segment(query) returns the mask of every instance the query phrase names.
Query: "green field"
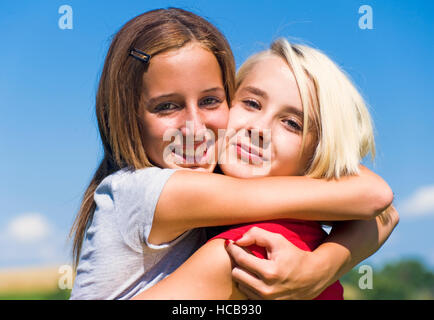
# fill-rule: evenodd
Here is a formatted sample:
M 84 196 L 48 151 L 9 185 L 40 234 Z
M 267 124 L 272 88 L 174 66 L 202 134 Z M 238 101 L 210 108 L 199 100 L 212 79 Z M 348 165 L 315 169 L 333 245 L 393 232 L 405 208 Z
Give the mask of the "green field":
M 70 290 L 57 290 L 53 291 L 44 291 L 14 292 L 6 292 L 0 293 L 0 300 L 65 300 L 69 299 L 70 294 Z

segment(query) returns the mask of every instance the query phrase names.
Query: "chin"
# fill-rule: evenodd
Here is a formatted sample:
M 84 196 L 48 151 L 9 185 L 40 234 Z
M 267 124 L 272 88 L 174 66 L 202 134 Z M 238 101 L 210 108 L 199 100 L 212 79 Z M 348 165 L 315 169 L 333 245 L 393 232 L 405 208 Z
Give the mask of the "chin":
M 197 166 L 199 167 L 189 167 L 184 169 L 194 170 L 192 171 L 207 172 L 213 172 L 213 169 L 215 168 L 205 167 L 201 167 Z
M 267 176 L 269 175 L 269 170 L 266 169 L 268 168 L 261 168 L 260 166 L 256 166 L 245 164 L 246 165 L 240 164 L 221 164 L 220 166 L 224 174 L 233 177 L 245 179 L 253 178 L 257 178 Z
M 183 166 L 176 164 L 171 164 L 167 166 L 168 168 L 177 169 L 183 169 L 201 172 L 206 172 L 210 173 L 214 171 L 215 165 L 207 165 L 203 166 L 197 165 L 198 166 L 191 165 L 187 165 Z

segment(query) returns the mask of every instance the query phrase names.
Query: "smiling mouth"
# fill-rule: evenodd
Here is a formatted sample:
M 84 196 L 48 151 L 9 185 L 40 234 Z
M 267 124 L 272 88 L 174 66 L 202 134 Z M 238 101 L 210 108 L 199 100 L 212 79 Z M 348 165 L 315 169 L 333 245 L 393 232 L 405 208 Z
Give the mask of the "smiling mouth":
M 266 160 L 263 156 L 262 152 L 240 143 L 233 144 L 233 145 L 236 149 L 237 154 L 238 158 L 247 162 L 250 164 L 261 164 Z
M 185 145 L 182 149 L 182 153 L 179 152 L 181 147 L 172 150 L 172 155 L 176 158 L 175 162 L 180 165 L 193 165 L 193 167 L 200 165 L 205 163 L 208 157 L 208 151 L 210 147 L 210 141 L 205 141 L 199 144 L 198 144 L 193 148 L 187 148 Z
M 248 153 L 249 153 L 258 157 L 262 158 L 262 156 L 263 156 L 261 151 L 254 149 L 249 146 L 244 145 L 238 142 L 237 147 L 239 147 Z

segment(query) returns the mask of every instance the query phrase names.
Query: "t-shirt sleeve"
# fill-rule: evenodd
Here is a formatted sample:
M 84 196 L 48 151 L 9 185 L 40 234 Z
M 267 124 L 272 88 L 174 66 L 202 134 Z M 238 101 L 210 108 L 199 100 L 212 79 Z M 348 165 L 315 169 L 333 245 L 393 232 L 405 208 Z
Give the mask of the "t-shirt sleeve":
M 165 184 L 176 169 L 163 169 L 156 167 L 152 167 L 131 171 L 123 170 L 112 182 L 113 199 L 117 226 L 125 242 L 132 248 L 139 251 L 143 250 L 142 246 L 144 244 L 153 249 L 158 249 L 166 247 L 170 245 L 169 243 L 158 245 L 151 244 L 148 240 L 152 225 L 156 206 L 161 193 Z

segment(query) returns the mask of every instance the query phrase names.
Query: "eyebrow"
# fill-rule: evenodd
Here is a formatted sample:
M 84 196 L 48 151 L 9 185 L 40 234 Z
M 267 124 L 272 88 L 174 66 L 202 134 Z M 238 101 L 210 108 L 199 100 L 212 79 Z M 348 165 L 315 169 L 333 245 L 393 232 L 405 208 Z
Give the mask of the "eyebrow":
M 165 94 L 151 98 L 147 101 L 148 106 L 149 105 L 153 105 L 160 101 L 167 99 L 175 98 L 179 98 L 183 96 L 182 95 L 175 93 L 171 93 L 169 94 Z M 217 92 L 221 94 L 225 94 L 225 90 L 221 87 L 215 87 L 207 89 L 206 89 L 200 92 L 201 94 L 206 93 Z
M 285 106 L 284 112 L 286 112 L 294 114 L 302 119 L 304 119 L 304 112 L 300 110 L 293 106 L 289 105 L 287 106 Z
M 267 93 L 264 91 L 256 87 L 250 86 L 246 86 L 241 89 L 241 91 L 247 91 L 263 98 L 267 99 L 268 97 Z
M 214 92 L 225 93 L 225 90 L 221 87 L 215 87 L 213 88 L 212 88 L 201 91 L 201 93 L 205 93 Z

